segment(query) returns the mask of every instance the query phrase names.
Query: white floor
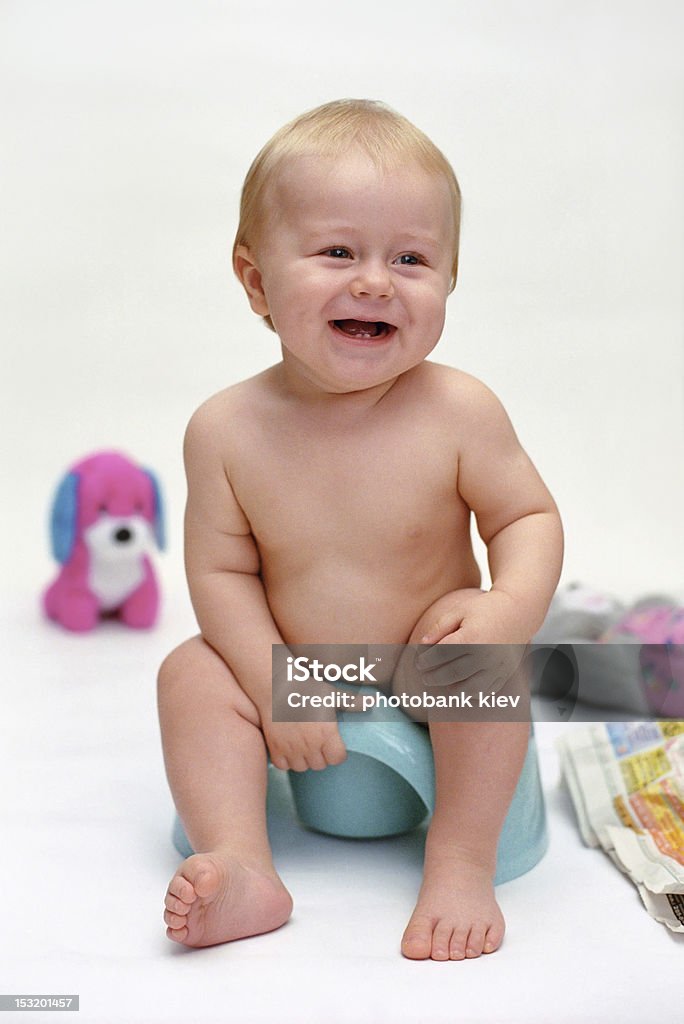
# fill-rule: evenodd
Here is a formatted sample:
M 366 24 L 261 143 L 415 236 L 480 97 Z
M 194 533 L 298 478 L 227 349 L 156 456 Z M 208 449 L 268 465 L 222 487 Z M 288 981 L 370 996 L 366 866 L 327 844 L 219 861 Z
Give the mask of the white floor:
M 296 912 L 287 927 L 269 935 L 203 951 L 187 951 L 166 941 L 161 918 L 162 896 L 178 859 L 169 839 L 173 811 L 164 778 L 155 715 L 154 679 L 157 663 L 187 624 L 187 608 L 168 599 L 163 623 L 152 634 L 133 634 L 110 623 L 89 636 L 73 637 L 41 621 L 32 598 L 6 603 L 1 736 L 2 759 L 3 884 L 0 954 L 3 993 L 79 993 L 82 1024 L 252 1022 L 487 1022 L 533 1024 L 653 1020 L 672 1011 L 672 986 L 680 975 L 684 940 L 649 919 L 632 887 L 599 852 L 582 847 L 568 797 L 560 786 L 554 740 L 561 731 L 579 724 L 537 724 L 551 835 L 550 851 L 536 870 L 498 890 L 509 928 L 503 949 L 496 955 L 465 963 L 410 963 L 400 957 L 397 946 L 420 882 L 421 834 L 374 842 L 342 841 L 306 832 L 295 822 L 283 790 L 274 803 L 272 837 L 280 872 L 295 896 Z M 32 1012 L 30 1020 L 54 1019 Z

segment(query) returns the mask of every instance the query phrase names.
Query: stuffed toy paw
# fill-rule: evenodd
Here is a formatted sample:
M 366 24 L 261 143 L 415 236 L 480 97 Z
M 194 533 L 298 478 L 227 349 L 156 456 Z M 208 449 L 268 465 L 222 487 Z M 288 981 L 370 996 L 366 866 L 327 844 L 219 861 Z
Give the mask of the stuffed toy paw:
M 159 608 L 159 590 L 151 559 L 153 549 L 164 549 L 164 520 L 159 486 L 155 475 L 116 451 L 103 451 L 91 455 L 74 464 L 61 481 L 54 496 L 51 513 L 51 539 L 53 555 L 61 566 L 56 579 L 43 594 L 43 606 L 47 616 L 70 631 L 89 632 L 104 616 L 116 616 L 131 628 L 149 628 L 156 622 Z

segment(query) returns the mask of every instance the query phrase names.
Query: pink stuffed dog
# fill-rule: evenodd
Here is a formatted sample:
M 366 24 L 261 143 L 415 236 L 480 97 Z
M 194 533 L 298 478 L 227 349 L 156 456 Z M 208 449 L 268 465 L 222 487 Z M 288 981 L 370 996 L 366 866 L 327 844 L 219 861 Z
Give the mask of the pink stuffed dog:
M 117 452 L 105 451 L 88 456 L 74 465 L 60 483 L 54 498 L 51 515 L 51 537 L 54 556 L 62 566 L 56 580 L 44 593 L 43 604 L 48 616 L 70 630 L 80 632 L 91 630 L 103 616 L 116 614 L 127 625 L 134 628 L 149 628 L 156 622 L 159 605 L 159 592 L 150 557 L 153 547 L 164 548 L 163 515 L 159 487 L 154 475 Z

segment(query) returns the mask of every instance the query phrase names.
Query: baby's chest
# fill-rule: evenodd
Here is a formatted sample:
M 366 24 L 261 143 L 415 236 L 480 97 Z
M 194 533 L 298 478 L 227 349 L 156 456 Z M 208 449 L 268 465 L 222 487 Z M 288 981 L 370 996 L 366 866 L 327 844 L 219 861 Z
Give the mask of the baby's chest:
M 331 450 L 303 445 L 291 448 L 275 459 L 272 453 L 261 458 L 259 472 L 245 471 L 241 477 L 239 498 L 258 541 L 270 550 L 294 544 L 308 545 L 319 544 L 360 548 L 401 546 L 423 540 L 453 524 L 458 517 L 461 505 L 458 495 L 455 461 L 426 452 L 418 445 L 408 443 L 396 448 Z

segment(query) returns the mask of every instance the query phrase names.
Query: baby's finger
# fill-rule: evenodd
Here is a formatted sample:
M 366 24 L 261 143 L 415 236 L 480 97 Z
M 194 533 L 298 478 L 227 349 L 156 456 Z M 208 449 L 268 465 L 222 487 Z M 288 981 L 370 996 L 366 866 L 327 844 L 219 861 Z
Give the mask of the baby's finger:
M 339 734 L 330 739 L 323 745 L 322 752 L 325 759 L 326 765 L 335 765 L 340 764 L 346 760 L 347 756 L 346 748 Z
M 272 765 L 280 770 L 288 770 L 290 766 L 286 757 L 282 754 L 269 750 L 269 755 Z
M 445 663 L 428 672 L 422 674 L 422 681 L 425 688 L 438 687 L 446 687 L 457 684 L 463 684 L 470 681 L 474 675 L 478 673 L 480 667 L 477 661 L 471 655 Z
M 311 766 L 308 757 L 303 754 L 297 754 L 295 755 L 290 755 L 287 760 L 288 762 L 287 766 L 289 771 L 302 772 L 308 770 Z
M 307 756 L 307 768 L 314 771 L 320 771 L 324 769 L 329 765 L 321 749 L 310 752 Z
M 438 642 L 448 635 L 457 631 L 463 621 L 463 615 L 453 609 L 452 611 L 443 613 L 425 633 L 420 641 L 423 644 L 433 644 Z
M 471 655 L 471 648 L 457 642 L 451 643 L 439 643 L 427 647 L 416 655 L 416 668 L 422 672 L 428 672 L 445 664 L 455 662 L 466 658 Z

